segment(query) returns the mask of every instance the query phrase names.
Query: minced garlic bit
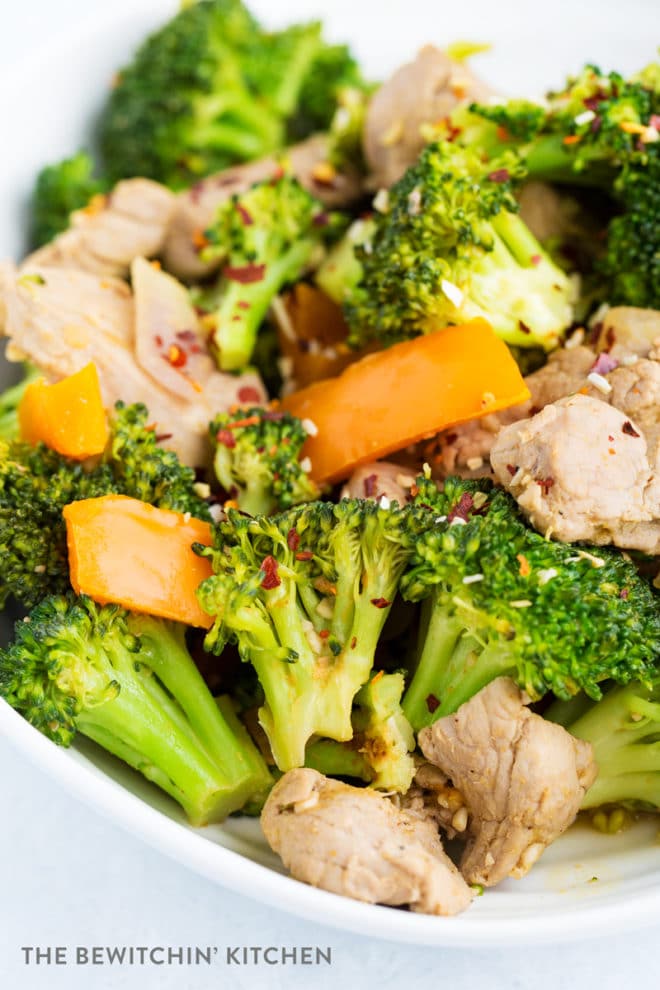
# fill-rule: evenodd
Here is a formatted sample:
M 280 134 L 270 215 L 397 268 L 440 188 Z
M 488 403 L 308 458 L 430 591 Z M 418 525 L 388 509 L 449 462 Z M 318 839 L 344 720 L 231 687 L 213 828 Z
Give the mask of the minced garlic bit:
M 302 470 L 306 473 L 310 473 L 312 469 L 312 463 L 311 459 L 307 456 L 300 462 L 300 466 Z
M 185 524 L 189 523 L 191 519 L 191 514 L 190 512 L 186 512 L 183 516 L 183 520 Z
M 465 585 L 476 583 L 484 580 L 484 575 L 481 573 L 476 573 L 471 575 L 466 576 L 462 579 L 462 583 Z
M 636 354 L 628 354 L 619 359 L 622 366 L 629 367 L 635 364 L 640 360 L 640 356 Z
M 198 482 L 193 485 L 193 490 L 200 498 L 205 499 L 209 498 L 211 494 L 211 489 L 209 485 L 202 482 Z
M 374 197 L 372 205 L 377 212 L 383 214 L 387 213 L 389 206 L 389 191 L 384 188 L 380 188 Z
M 484 492 L 476 492 L 473 497 L 473 508 L 477 510 L 484 506 L 488 500 L 488 495 Z
M 539 585 L 543 586 L 558 575 L 558 570 L 554 568 L 548 568 L 539 570 L 537 576 Z
M 378 504 L 380 508 L 386 510 L 390 508 L 391 502 L 389 498 L 385 495 L 381 495 Z
M 466 462 L 466 465 L 470 471 L 474 471 L 478 470 L 483 466 L 484 462 L 483 457 L 479 456 L 469 458 Z
M 482 406 L 487 406 L 492 405 L 495 401 L 495 395 L 491 392 L 484 392 L 481 399 Z
M 609 303 L 603 302 L 598 308 L 590 318 L 589 317 L 588 324 L 589 328 L 591 328 L 602 322 L 610 309 Z
M 609 394 L 612 390 L 612 386 L 606 378 L 597 372 L 592 372 L 587 377 L 587 381 L 599 391 L 604 394 Z
M 420 188 L 416 185 L 408 196 L 408 213 L 412 216 L 418 215 L 421 211 L 422 194 Z
M 456 307 L 460 307 L 463 301 L 464 295 L 459 287 L 446 279 L 441 279 L 441 290 L 450 302 Z
M 511 601 L 509 606 L 516 608 L 524 608 L 531 607 L 533 603 L 529 600 L 523 599 L 521 600 Z
M 308 436 L 314 436 L 318 435 L 318 428 L 314 421 L 308 418 L 304 418 L 301 422 L 304 430 Z
M 583 112 L 577 115 L 574 119 L 574 123 L 579 126 L 589 123 L 595 119 L 596 115 L 594 111 L 588 109 Z

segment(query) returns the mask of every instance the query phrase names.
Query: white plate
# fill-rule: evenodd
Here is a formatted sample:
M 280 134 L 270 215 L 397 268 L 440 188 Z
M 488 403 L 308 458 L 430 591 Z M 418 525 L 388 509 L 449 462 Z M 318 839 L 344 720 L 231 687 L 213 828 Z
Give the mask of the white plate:
M 362 904 L 319 891 L 283 877 L 254 820 L 238 819 L 199 831 L 188 827 L 176 805 L 132 771 L 88 743 L 63 751 L 48 741 L 0 701 L 0 732 L 22 753 L 79 798 L 169 856 L 222 885 L 301 916 L 367 935 L 427 944 L 481 946 L 578 939 L 651 923 L 660 905 L 660 860 L 657 842 L 658 822 L 643 822 L 620 837 L 603 836 L 580 824 L 553 846 L 524 881 L 507 881 L 478 900 L 464 916 L 442 919 Z M 375 5 L 364 0 L 334 0 L 328 20 L 332 36 L 351 39 L 375 76 L 409 57 L 423 41 L 447 42 L 459 38 L 495 40 L 497 49 L 482 60 L 482 73 L 503 89 L 535 93 L 558 81 L 565 72 L 587 60 L 630 71 L 654 57 L 656 20 L 654 3 L 641 0 L 624 4 L 555 0 L 553 23 L 538 24 L 541 9 L 522 0 L 500 4 L 478 0 L 452 11 L 450 25 L 439 4 L 430 5 L 427 0 L 381 0 L 374 23 Z M 112 14 L 95 15 L 67 36 L 58 38 L 24 64 L 0 75 L 0 112 L 4 137 L 0 173 L 0 257 L 21 255 L 26 199 L 38 167 L 76 149 L 89 133 L 109 79 L 147 29 L 175 9 L 169 0 L 138 4 L 115 0 Z M 323 15 L 322 3 L 289 0 L 278 5 L 278 22 Z M 254 11 L 267 17 L 268 0 L 252 3 Z M 0 365 L 0 388 L 8 379 L 9 367 Z

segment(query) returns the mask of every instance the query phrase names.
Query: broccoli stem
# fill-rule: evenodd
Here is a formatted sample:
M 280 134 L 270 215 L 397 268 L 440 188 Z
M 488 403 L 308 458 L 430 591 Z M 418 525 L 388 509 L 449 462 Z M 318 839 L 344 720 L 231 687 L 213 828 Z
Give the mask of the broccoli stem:
M 327 776 L 354 778 L 369 783 L 373 778 L 373 774 L 364 756 L 349 744 L 340 743 L 333 740 L 322 739 L 309 744 L 306 749 L 305 766 L 314 769 Z
M 582 807 L 586 809 L 608 804 L 644 804 L 660 809 L 660 706 L 657 701 L 649 700 L 649 692 L 638 682 L 612 689 L 568 727 L 571 734 L 592 744 L 600 774 L 585 796 Z M 564 723 L 561 708 L 553 706 L 547 714 L 554 721 Z
M 312 242 L 303 238 L 281 256 L 265 263 L 264 275 L 260 280 L 246 284 L 236 281 L 227 281 L 216 316 L 216 329 L 213 335 L 213 348 L 216 353 L 219 366 L 223 371 L 235 371 L 244 369 L 251 359 L 259 328 L 273 299 L 285 284 L 298 278 L 305 266 L 313 248 Z
M 185 646 L 183 628 L 144 616 L 133 616 L 130 623 L 133 632 L 140 636 L 140 652 L 132 654 L 107 636 L 93 658 L 97 669 L 106 673 L 117 694 L 107 702 L 83 709 L 76 719 L 79 731 L 134 767 L 176 799 L 195 825 L 222 820 L 269 784 L 271 775 L 248 737 L 237 735 L 211 696 Z
M 504 643 L 498 640 L 485 644 L 466 628 L 465 620 L 449 612 L 446 605 L 439 603 L 433 596 L 424 602 L 418 662 L 411 682 L 402 701 L 403 711 L 416 732 L 438 719 L 452 713 L 496 677 L 511 673 L 514 669 Z
M 542 247 L 527 226 L 517 214 L 507 211 L 502 211 L 492 219 L 491 223 L 494 230 L 504 243 L 510 253 L 515 259 L 517 263 L 523 267 L 531 267 L 534 263 L 532 259 L 542 257 L 544 253 Z

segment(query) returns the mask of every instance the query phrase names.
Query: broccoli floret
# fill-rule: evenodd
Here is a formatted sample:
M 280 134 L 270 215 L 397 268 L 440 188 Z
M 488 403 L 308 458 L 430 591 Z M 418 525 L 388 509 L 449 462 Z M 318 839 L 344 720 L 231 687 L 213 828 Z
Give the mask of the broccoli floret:
M 344 500 L 338 504 L 316 501 L 273 517 L 248 518 L 230 509 L 227 521 L 216 526 L 213 549 L 199 547 L 198 551 L 212 559 L 214 573 L 198 590 L 199 603 L 216 620 L 204 643 L 208 651 L 220 653 L 227 641 L 236 642 L 242 659 L 254 665 L 266 698 L 259 715 L 278 767 L 284 771 L 305 764 L 305 748 L 312 735 L 346 742 L 353 737 L 351 714 L 354 697 L 369 678 L 377 645 L 409 554 L 409 513 L 395 506 L 386 509 L 368 500 Z
M 594 552 L 548 540 L 525 525 L 513 498 L 487 481 L 468 482 L 449 478 L 440 493 L 431 479 L 418 479 L 415 503 L 425 507 L 434 523 L 418 538 L 410 567 L 400 583 L 404 599 L 423 602 L 416 667 L 402 706 L 415 731 L 458 708 L 497 676 L 510 676 L 535 700 L 550 692 L 565 700 L 583 690 L 590 698 L 600 698 L 602 681 L 612 680 L 623 683 L 642 677 L 651 669 L 660 648 L 660 606 L 632 562 L 616 551 L 598 548 Z
M 307 73 L 302 85 L 297 106 L 288 123 L 288 134 L 290 141 L 300 140 L 313 133 L 328 130 L 347 90 L 368 95 L 373 87 L 366 83 L 355 59 L 346 45 L 329 45 L 325 44 L 318 52 Z
M 415 773 L 415 763 L 411 754 L 415 747 L 414 733 L 401 708 L 401 699 L 404 688 L 404 675 L 399 672 L 387 674 L 380 670 L 356 695 L 352 718 L 354 736 L 348 743 L 341 743 L 331 740 L 319 740 L 306 747 L 306 765 L 327 775 L 353 777 L 364 780 L 377 789 L 406 793 L 410 787 Z
M 125 406 L 119 402 L 111 427 L 111 437 L 105 453 L 98 463 L 90 465 L 71 460 L 40 444 L 33 446 L 23 442 L 0 443 L 0 554 L 4 563 L 0 580 L 0 605 L 11 595 L 29 608 L 49 594 L 65 592 L 69 587 L 66 532 L 61 509 L 70 502 L 112 494 L 124 494 L 173 511 L 189 512 L 196 517 L 208 520 L 210 516 L 207 504 L 195 494 L 195 472 L 179 462 L 175 454 L 159 448 L 153 429 L 148 429 L 148 413 L 143 405 Z
M 28 385 L 40 377 L 40 372 L 33 365 L 25 364 L 23 371 L 23 377 L 18 383 L 8 388 L 0 394 L 0 441 L 10 442 L 18 437 L 19 433 L 18 408 Z
M 518 206 L 513 194 L 514 182 L 525 173 L 514 153 L 485 163 L 480 154 L 447 142 L 428 146 L 418 160 L 390 190 L 388 199 L 375 218 L 375 231 L 369 242 L 354 249 L 363 269 L 361 281 L 344 303 L 353 345 L 361 345 L 373 338 L 386 345 L 452 324 L 459 324 L 477 316 L 487 318 L 498 335 L 509 343 L 523 347 L 542 346 L 546 351 L 555 347 L 572 321 L 574 288 L 570 279 L 552 262 L 517 213 Z
M 106 180 L 95 176 L 95 165 L 90 155 L 84 150 L 72 157 L 46 167 L 38 174 L 32 199 L 32 216 L 31 243 L 34 248 L 42 246 L 68 227 L 71 213 L 86 206 L 94 197 L 106 193 L 109 187 Z
M 314 279 L 319 288 L 337 304 L 342 305 L 350 299 L 357 288 L 362 277 L 362 267 L 355 251 L 361 246 L 370 245 L 375 231 L 375 220 L 368 218 L 354 221 L 344 235 L 329 251 L 314 275 Z
M 337 108 L 331 121 L 328 137 L 329 144 L 328 159 L 339 171 L 354 170 L 364 174 L 367 170 L 363 146 L 363 134 L 371 90 L 352 87 L 345 87 L 339 91 L 337 98 Z
M 113 181 L 138 174 L 161 181 L 176 188 L 239 161 L 260 157 L 282 146 L 284 138 L 284 125 L 272 108 L 254 95 L 245 76 L 243 60 L 260 45 L 259 26 L 239 0 L 202 0 L 181 10 L 177 15 L 143 43 L 131 63 L 120 72 L 101 123 L 100 139 L 104 162 Z
M 256 407 L 249 407 L 218 415 L 210 425 L 210 436 L 214 451 L 214 470 L 220 484 L 230 497 L 235 500 L 240 510 L 254 516 L 265 515 L 319 498 L 319 489 L 309 476 L 308 467 L 300 459 L 300 453 L 307 436 L 305 428 L 300 420 L 288 413 Z
M 660 152 L 657 127 L 660 104 L 659 68 L 656 63 L 628 81 L 618 72 L 603 73 L 595 66 L 588 65 L 560 91 L 552 94 L 546 107 L 512 101 L 496 106 L 473 105 L 469 112 L 461 111 L 452 121 L 458 140 L 490 157 L 514 146 L 521 155 L 529 178 L 588 186 L 605 191 L 611 196 L 616 211 L 608 224 L 604 255 L 596 267 L 606 281 L 609 302 L 652 308 L 660 305 L 659 273 L 660 267 Z
M 251 90 L 266 100 L 274 113 L 285 120 L 297 111 L 298 104 L 307 76 L 323 48 L 321 33 L 323 28 L 318 21 L 307 24 L 293 25 L 281 31 L 259 35 L 245 54 L 244 71 Z
M 14 643 L 0 653 L 0 695 L 40 731 L 60 745 L 69 746 L 79 731 L 136 769 L 179 802 L 195 826 L 224 819 L 272 782 L 266 765 L 245 731 L 237 733 L 235 720 L 223 716 L 224 707 L 217 706 L 186 648 L 184 626 L 147 616 L 131 614 L 116 606 L 99 606 L 88 598 L 69 595 L 48 597 L 34 609 L 27 620 L 16 623 Z
M 599 777 L 585 795 L 582 807 L 586 809 L 608 804 L 626 805 L 635 809 L 660 811 L 660 677 L 656 670 L 648 682 L 634 682 L 624 686 L 614 686 L 597 702 L 581 697 L 576 705 L 557 703 L 544 712 L 544 717 L 563 725 L 575 736 L 592 744 Z
M 256 184 L 244 193 L 235 195 L 219 208 L 214 224 L 205 234 L 208 245 L 201 254 L 204 259 L 223 259 L 224 265 L 219 283 L 204 305 L 211 306 L 214 297 L 217 305 L 210 318 L 214 325 L 211 338 L 211 345 L 221 369 L 228 371 L 243 369 L 250 361 L 255 345 L 259 328 L 273 299 L 286 284 L 297 281 L 313 261 L 315 253 L 335 230 L 336 217 L 328 215 L 320 203 L 307 193 L 296 180 L 285 174 Z

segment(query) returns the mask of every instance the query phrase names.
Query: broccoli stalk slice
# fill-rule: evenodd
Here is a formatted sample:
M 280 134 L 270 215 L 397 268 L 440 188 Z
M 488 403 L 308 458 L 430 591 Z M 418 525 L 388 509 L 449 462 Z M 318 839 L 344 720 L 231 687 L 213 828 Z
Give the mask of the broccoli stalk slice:
M 216 325 L 211 341 L 211 348 L 221 369 L 225 371 L 235 371 L 244 369 L 251 359 L 260 326 L 274 298 L 286 284 L 296 281 L 304 271 L 314 247 L 314 241 L 302 237 L 281 255 L 271 258 L 267 252 L 250 263 L 255 264 L 264 264 L 264 275 L 260 280 L 247 284 L 234 280 L 225 279 L 219 305 L 214 315 Z M 233 259 L 232 264 L 242 264 Z
M 354 222 L 342 238 L 329 252 L 315 273 L 314 279 L 319 288 L 337 304 L 341 305 L 348 300 L 358 285 L 362 275 L 362 266 L 355 253 L 356 246 L 365 244 L 373 234 L 375 227 L 374 220 L 360 220 Z
M 326 776 L 352 778 L 369 783 L 373 778 L 373 773 L 364 754 L 356 749 L 351 741 L 344 743 L 337 742 L 333 740 L 319 739 L 309 744 L 306 749 L 305 762 L 305 767 L 313 769 Z
M 581 698 L 583 711 L 573 720 L 571 710 L 561 703 L 551 706 L 544 716 L 563 725 L 575 736 L 592 744 L 599 772 L 596 780 L 585 796 L 582 807 L 587 809 L 609 804 L 623 804 L 635 807 L 660 809 L 660 682 L 657 678 L 649 684 L 636 682 L 610 689 L 600 701 L 593 703 Z
M 234 721 L 227 719 L 210 694 L 185 645 L 185 627 L 152 617 L 132 615 L 114 606 L 97 606 L 87 598 L 48 598 L 31 613 L 29 623 L 17 623 L 14 643 L 0 654 L 0 694 L 42 732 L 61 745 L 70 745 L 77 730 L 126 762 L 177 800 L 195 826 L 223 819 L 272 782 L 265 763 L 245 732 L 236 734 Z

